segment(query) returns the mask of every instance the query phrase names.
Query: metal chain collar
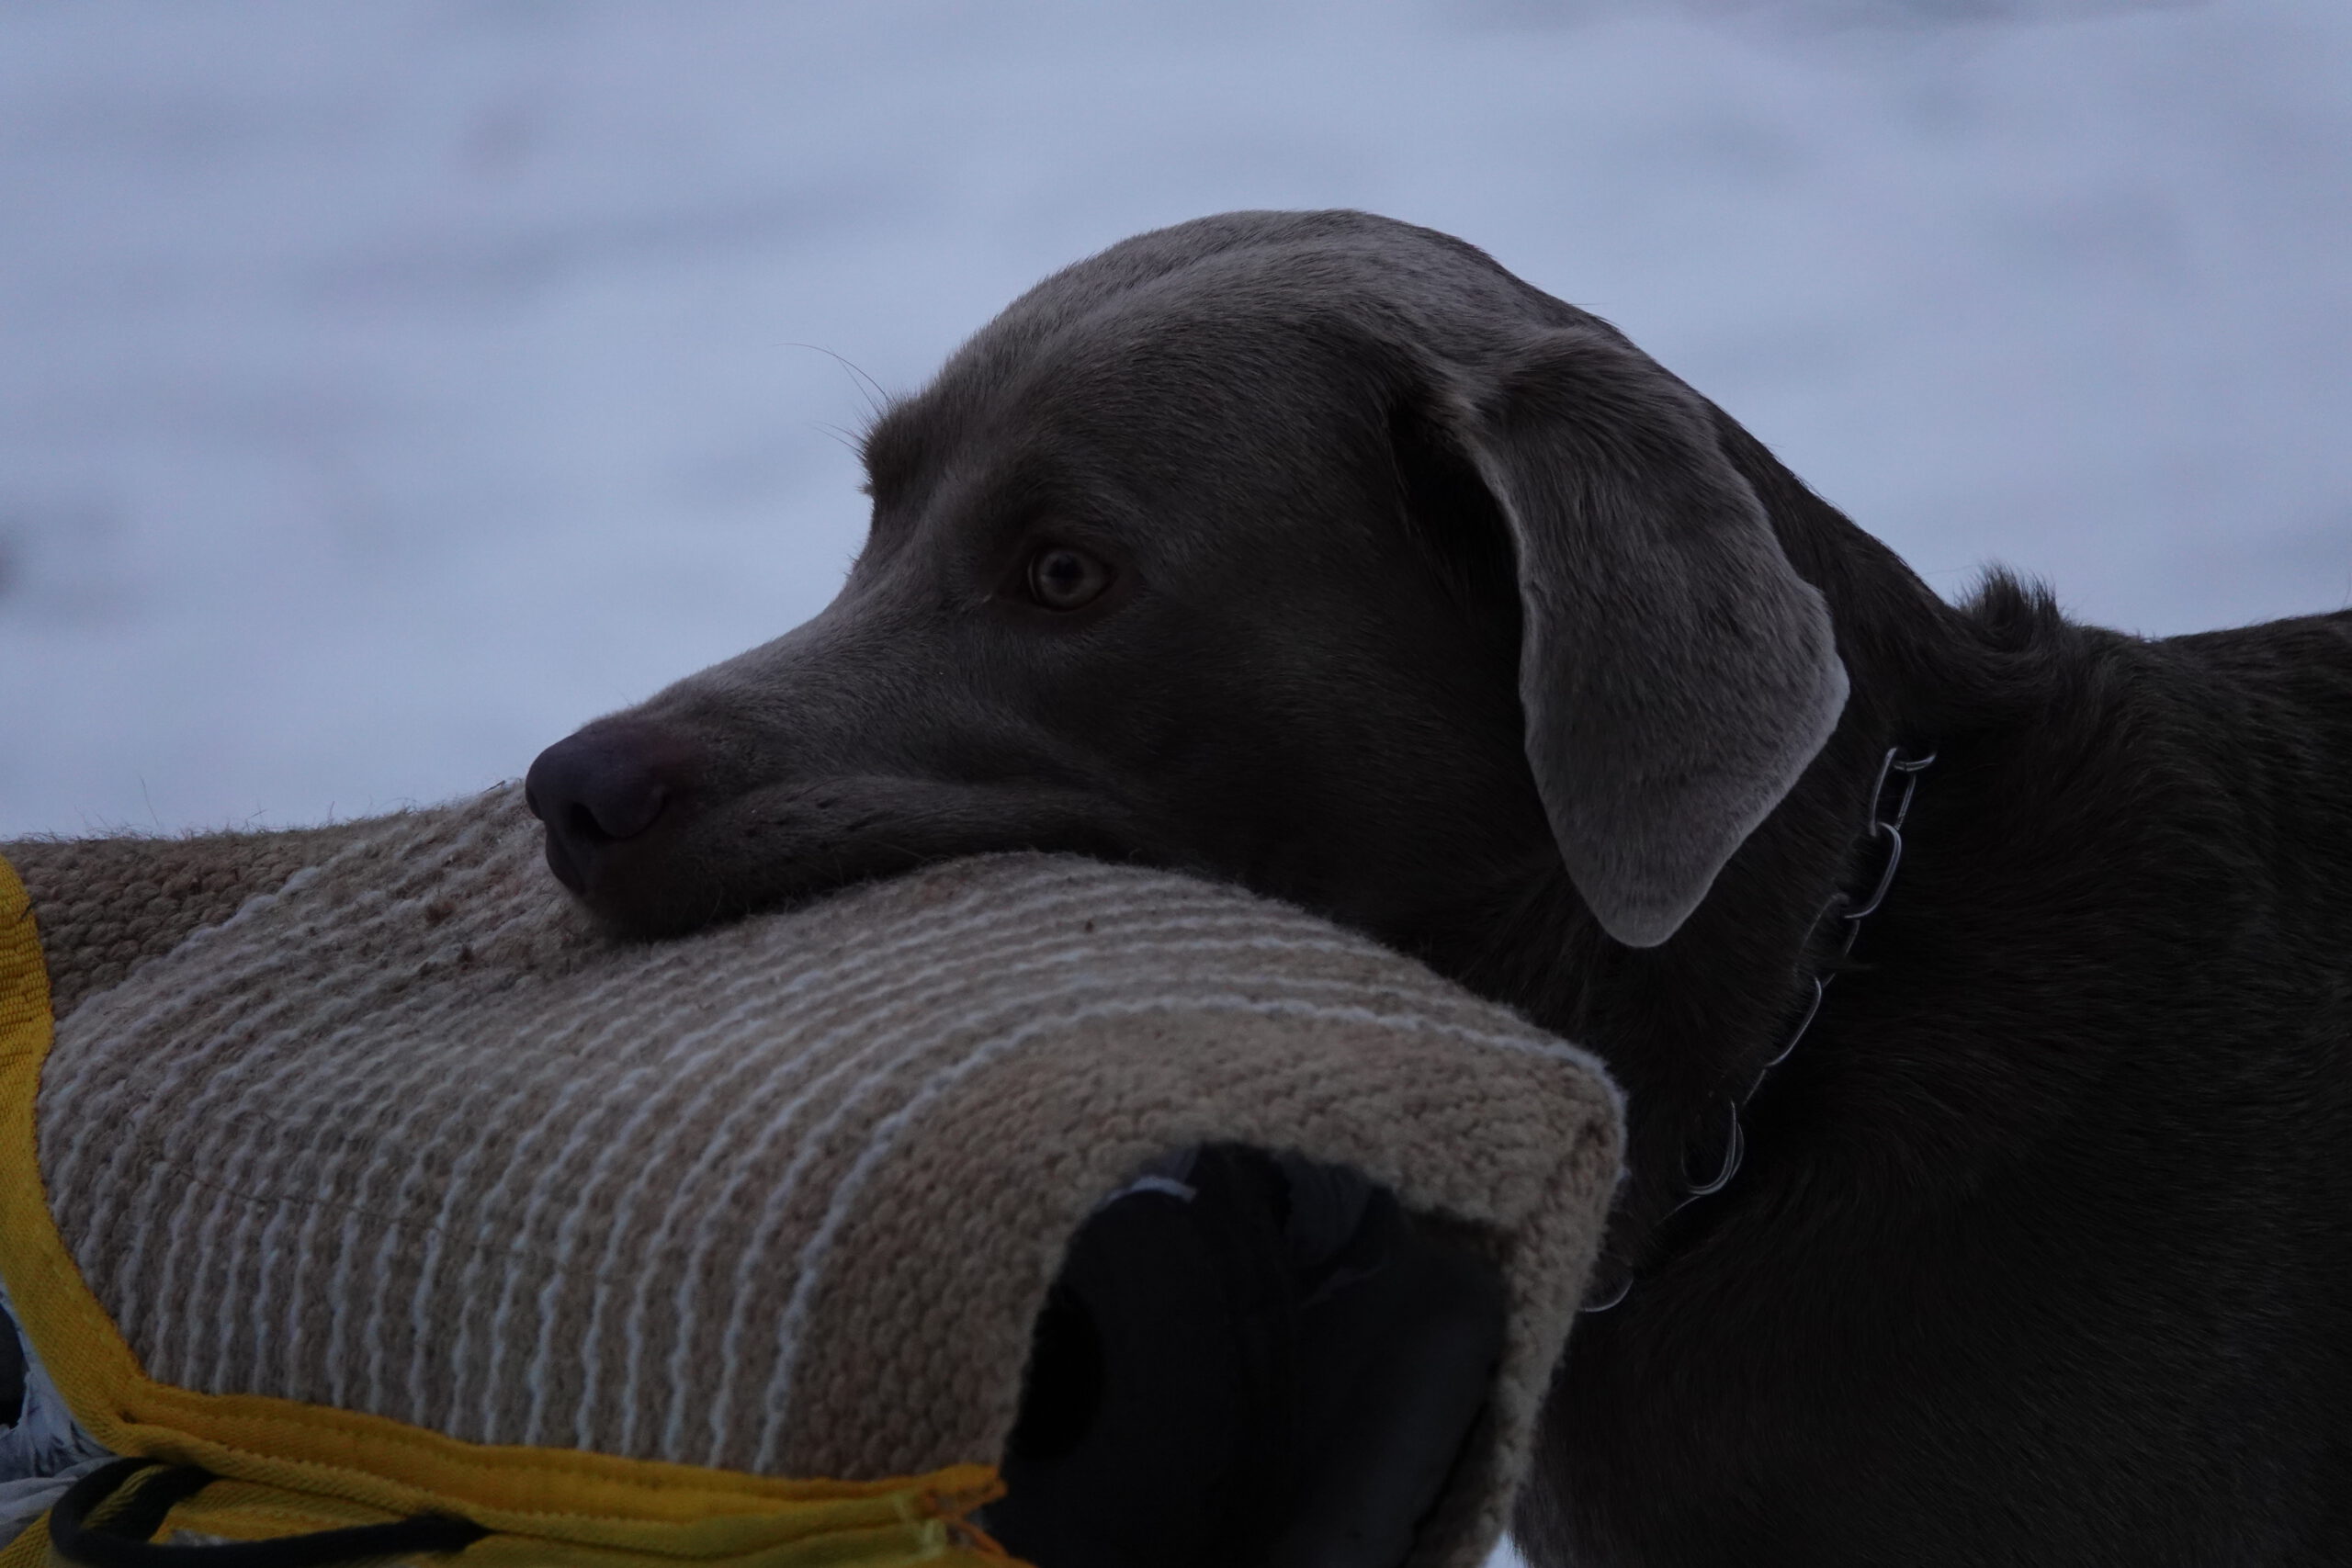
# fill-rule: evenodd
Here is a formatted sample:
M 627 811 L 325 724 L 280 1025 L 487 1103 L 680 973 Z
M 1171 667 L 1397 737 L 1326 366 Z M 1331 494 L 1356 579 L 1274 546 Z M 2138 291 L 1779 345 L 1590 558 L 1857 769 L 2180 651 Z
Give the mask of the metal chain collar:
M 1873 888 L 1865 899 L 1850 908 L 1851 897 L 1842 890 L 1833 895 L 1815 921 L 1814 930 L 1834 916 L 1843 923 L 1843 933 L 1834 956 L 1811 977 L 1812 993 L 1803 1014 L 1777 1053 L 1761 1066 L 1743 1092 L 1725 1100 L 1729 1133 L 1717 1173 L 1702 1180 L 1693 1180 L 1685 1168 L 1688 1191 L 1668 1216 L 1726 1188 L 1737 1173 L 1745 1157 L 1746 1140 L 1741 1114 L 1771 1073 L 1791 1056 L 1815 1020 L 1840 963 L 1853 952 L 1863 922 L 1882 907 L 1892 886 L 1904 852 L 1903 828 L 1913 801 L 1919 774 L 1937 760 L 1937 752 L 1912 759 L 1900 758 L 1898 747 L 1886 750 L 1873 789 L 1869 837 L 1885 842 L 1884 858 Z M 1581 1308 L 1587 1314 L 1609 1311 L 1625 1299 L 1635 1281 L 1630 1272 L 1609 1301 Z M 1899 776 L 1900 787 L 1891 813 L 1886 810 L 1889 785 Z

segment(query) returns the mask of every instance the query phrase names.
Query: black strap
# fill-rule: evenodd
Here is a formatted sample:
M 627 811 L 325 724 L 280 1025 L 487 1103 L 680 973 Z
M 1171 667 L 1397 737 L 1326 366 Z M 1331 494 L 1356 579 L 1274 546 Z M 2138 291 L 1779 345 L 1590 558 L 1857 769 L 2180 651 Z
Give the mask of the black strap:
M 55 1555 L 82 1568 L 321 1568 L 386 1559 L 459 1551 L 491 1532 L 476 1522 L 448 1515 L 423 1514 L 388 1524 L 341 1529 L 251 1542 L 183 1546 L 155 1544 L 152 1539 L 175 1506 L 198 1493 L 217 1477 L 197 1466 L 166 1466 L 95 1523 L 92 1518 L 144 1471 L 159 1467 L 160 1461 L 129 1457 L 108 1464 L 76 1482 L 52 1507 L 47 1527 Z

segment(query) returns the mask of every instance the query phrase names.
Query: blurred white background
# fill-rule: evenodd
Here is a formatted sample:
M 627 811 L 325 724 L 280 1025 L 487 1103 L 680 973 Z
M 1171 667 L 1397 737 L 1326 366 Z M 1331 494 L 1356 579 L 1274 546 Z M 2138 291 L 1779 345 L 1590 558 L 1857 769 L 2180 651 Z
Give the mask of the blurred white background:
M 372 0 L 369 5 L 4 0 L 0 45 L 0 833 L 298 823 L 447 796 L 512 775 L 577 723 L 798 622 L 828 599 L 864 528 L 847 438 L 870 407 L 857 369 L 899 391 L 1041 274 L 1134 231 L 1227 207 L 1354 205 L 1457 231 L 1539 285 L 1615 321 L 1951 594 L 1996 558 L 2049 578 L 2081 615 L 2155 634 L 2338 607 L 2352 600 L 2352 15 L 2344 0 L 1703 0 L 1045 4 Z

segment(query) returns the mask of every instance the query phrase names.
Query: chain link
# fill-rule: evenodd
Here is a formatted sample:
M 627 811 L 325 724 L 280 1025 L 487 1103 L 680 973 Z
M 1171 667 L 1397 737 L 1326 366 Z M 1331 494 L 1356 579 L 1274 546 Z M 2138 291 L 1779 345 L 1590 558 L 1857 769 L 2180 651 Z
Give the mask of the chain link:
M 1850 897 L 1842 891 L 1834 895 L 1814 921 L 1814 931 L 1833 916 L 1844 924 L 1834 960 L 1811 977 L 1811 994 L 1802 1015 L 1777 1053 L 1761 1066 L 1742 1093 L 1724 1100 L 1728 1130 L 1718 1171 L 1702 1180 L 1692 1179 L 1685 1167 L 1686 1194 L 1670 1213 L 1678 1213 L 1693 1202 L 1721 1191 L 1735 1179 L 1744 1160 L 1747 1141 L 1741 1114 L 1771 1073 L 1792 1055 L 1816 1019 L 1838 970 L 1835 965 L 1851 954 L 1864 921 L 1882 907 L 1894 883 L 1904 854 L 1903 830 L 1921 773 L 1938 759 L 1935 752 L 1909 760 L 1900 756 L 1900 748 L 1890 748 L 1885 753 L 1873 787 L 1869 837 L 1885 842 L 1883 862 L 1868 898 L 1849 908 Z M 1582 1307 L 1587 1314 L 1606 1312 L 1623 1301 L 1634 1283 L 1630 1272 L 1610 1301 Z M 1899 778 L 1900 791 L 1891 813 L 1885 810 L 1890 784 Z

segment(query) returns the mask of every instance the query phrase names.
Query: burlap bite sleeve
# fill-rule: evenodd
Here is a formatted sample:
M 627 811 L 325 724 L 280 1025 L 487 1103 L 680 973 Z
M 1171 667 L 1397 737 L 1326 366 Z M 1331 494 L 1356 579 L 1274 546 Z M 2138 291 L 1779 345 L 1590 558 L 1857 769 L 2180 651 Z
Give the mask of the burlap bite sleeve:
M 372 1414 L 477 1443 L 550 1446 L 783 1476 L 877 1478 L 998 1461 L 1016 1415 L 1032 1327 L 1072 1235 L 1103 1198 L 1173 1151 L 1225 1142 L 1353 1168 L 1482 1248 L 1499 1266 L 1510 1315 L 1487 1415 L 1414 1561 L 1471 1563 L 1496 1538 L 1601 1228 L 1619 1159 L 1619 1099 L 1590 1057 L 1362 938 L 1244 892 L 1171 875 L 1032 854 L 963 861 L 667 943 L 616 947 L 592 932 L 544 871 L 536 827 L 512 789 L 465 805 L 304 835 L 221 840 L 170 868 L 171 840 L 12 845 L 62 983 L 60 1025 L 37 1100 L 40 1172 L 70 1257 L 151 1378 L 203 1393 L 258 1393 Z

